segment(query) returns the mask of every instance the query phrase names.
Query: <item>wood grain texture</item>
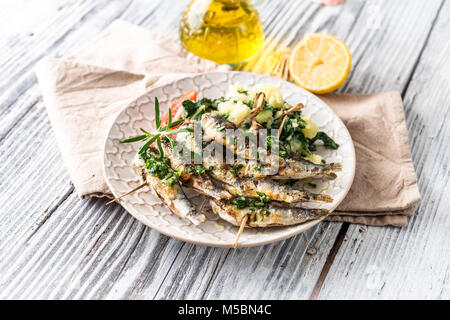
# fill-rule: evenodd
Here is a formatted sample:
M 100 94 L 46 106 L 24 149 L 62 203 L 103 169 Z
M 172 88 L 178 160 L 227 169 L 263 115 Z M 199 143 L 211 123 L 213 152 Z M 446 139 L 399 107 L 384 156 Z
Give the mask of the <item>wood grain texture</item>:
M 290 299 L 309 298 L 315 286 L 342 225 L 335 223 L 323 223 L 308 232 L 278 243 L 257 248 L 229 249 L 209 248 L 181 242 L 162 235 L 137 222 L 118 205 L 106 207 L 103 199 L 78 200 L 60 157 L 32 69 L 36 61 L 46 55 L 65 56 L 94 37 L 115 19 L 119 18 L 154 29 L 177 41 L 178 22 L 188 0 L 166 1 L 106 1 L 73 1 L 25 3 L 21 1 L 9 2 L 0 11 L 1 17 L 14 17 L 0 20 L 0 191 L 0 298 L 62 299 L 99 298 L 122 299 L 283 298 Z M 420 286 L 422 297 L 448 297 L 448 263 L 439 263 L 439 258 L 448 254 L 448 220 L 445 216 L 448 206 L 443 190 L 448 189 L 448 126 L 445 112 L 437 120 L 433 113 L 448 110 L 448 71 L 448 61 L 448 3 L 442 8 L 442 1 L 347 1 L 344 6 L 324 7 L 305 1 L 264 1 L 258 8 L 264 23 L 266 37 L 277 43 L 293 44 L 309 32 L 330 32 L 346 41 L 352 52 L 355 64 L 350 78 L 341 92 L 370 92 L 395 89 L 404 92 L 408 123 L 415 162 L 424 198 L 418 216 L 407 229 L 350 227 L 319 292 L 319 298 L 365 297 L 415 297 L 419 287 L 407 284 L 423 276 L 429 285 Z M 382 270 L 393 270 L 385 280 L 384 290 L 365 290 L 370 273 L 380 273 L 372 265 L 381 265 Z M 25 5 L 29 14 L 16 23 Z M 412 261 L 421 271 L 405 266 Z M 419 246 L 423 259 L 430 259 L 425 264 L 417 254 Z M 447 81 L 444 85 L 436 86 L 439 81 Z M 432 77 L 428 70 L 435 70 Z
M 8 183 L 1 199 L 9 205 L 2 210 L 6 218 L 0 223 L 3 245 L 0 252 L 3 258 L 1 268 L 0 295 L 5 298 L 168 298 L 202 298 L 229 254 L 229 250 L 206 248 L 183 243 L 163 236 L 145 227 L 126 214 L 120 206 L 104 207 L 104 200 L 93 199 L 82 202 L 77 198 L 60 158 L 32 71 L 28 70 L 29 76 L 17 80 L 15 89 L 7 89 L 4 101 L 9 101 L 2 110 L 8 115 L 1 118 L 3 133 L 1 145 L 3 183 Z M 138 22 L 156 30 L 171 30 L 170 36 L 176 40 L 176 28 L 185 0 L 174 17 L 163 21 L 154 19 L 154 13 L 145 9 L 144 2 L 135 1 L 125 9 L 113 6 L 109 14 L 99 9 L 102 4 L 90 4 L 89 13 L 75 19 L 61 17 L 58 21 L 72 21 L 76 27 L 68 23 L 67 30 L 54 45 L 47 44 L 50 50 L 36 51 L 28 58 L 30 65 L 46 54 L 58 56 L 65 55 L 101 30 L 120 14 L 125 21 Z M 323 225 L 316 238 L 312 238 L 318 229 L 311 230 L 308 239 L 305 234 L 289 240 L 289 246 L 282 243 L 266 246 L 273 249 L 284 261 L 295 253 L 297 261 L 303 260 L 303 267 L 297 273 L 302 274 L 307 284 L 299 297 L 307 297 L 320 271 L 320 267 L 326 257 L 327 244 L 320 240 L 324 230 L 333 230 L 332 226 Z M 283 8 L 281 14 L 286 14 L 290 8 L 281 7 L 279 2 L 267 2 L 260 12 L 264 20 L 271 15 L 272 10 Z M 172 7 L 165 2 L 157 5 L 158 15 L 173 12 Z M 244 254 L 249 260 L 259 260 L 263 252 L 253 250 L 251 254 Z M 280 31 L 274 19 L 265 27 L 278 35 Z M 301 9 L 292 20 L 301 16 L 304 9 L 311 10 L 305 4 L 296 3 Z M 260 267 L 268 270 L 272 260 L 267 259 Z M 277 279 L 270 279 L 264 285 L 278 286 Z M 226 262 L 232 265 L 237 257 L 233 257 Z M 64 15 L 71 11 L 59 10 L 59 14 Z M 315 266 L 307 273 L 309 263 Z M 77 25 L 77 19 L 84 19 L 82 24 Z M 243 276 L 236 269 L 235 276 Z M 259 279 L 255 278 L 255 285 L 259 286 Z M 325 254 L 315 253 L 320 248 Z M 209 295 L 215 294 L 210 290 Z
M 449 119 L 450 83 L 448 77 L 450 69 L 450 39 L 444 35 L 450 29 L 450 3 L 446 1 L 434 19 L 430 34 L 413 74 L 405 89 L 404 103 L 414 163 L 417 171 L 419 188 L 422 196 L 422 201 L 418 208 L 418 216 L 411 219 L 408 227 L 400 229 L 392 228 L 368 228 L 354 225 L 350 226 L 346 241 L 339 252 L 324 285 L 319 298 L 384 299 L 446 299 L 450 297 L 449 286 L 450 274 L 449 265 L 450 241 L 448 234 L 450 229 L 449 178 L 450 174 L 448 164 L 450 156 L 449 138 L 450 134 Z

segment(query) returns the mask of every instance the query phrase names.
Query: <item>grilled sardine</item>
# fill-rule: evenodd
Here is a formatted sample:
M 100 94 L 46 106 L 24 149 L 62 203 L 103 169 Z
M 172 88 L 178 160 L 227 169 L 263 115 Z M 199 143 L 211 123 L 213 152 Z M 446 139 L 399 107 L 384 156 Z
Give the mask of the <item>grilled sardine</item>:
M 206 172 L 201 173 L 195 172 L 195 167 L 184 163 L 182 158 L 175 154 L 174 153 L 172 147 L 165 143 L 162 143 L 164 153 L 170 160 L 172 168 L 182 172 L 181 177 L 180 177 L 183 184 L 184 185 L 195 190 L 200 193 L 213 198 L 217 200 L 226 199 L 230 199 L 231 195 L 225 190 L 221 190 L 217 187 L 214 184 Z
M 205 136 L 223 145 L 237 155 L 245 160 L 245 170 L 241 170 L 244 176 L 257 178 L 263 176 L 270 176 L 275 179 L 301 179 L 315 177 L 323 177 L 331 179 L 336 178 L 336 172 L 341 170 L 341 164 L 337 163 L 333 164 L 317 165 L 301 159 L 286 159 L 274 154 L 269 154 L 261 147 L 257 148 L 255 144 L 241 148 L 237 142 L 233 139 L 227 138 L 226 133 L 226 129 L 237 129 L 233 123 L 218 115 L 212 114 L 204 114 L 201 121 Z M 257 168 L 265 168 L 258 173 L 247 169 Z M 274 172 L 277 166 L 279 168 L 278 172 Z M 250 133 L 254 135 L 256 131 Z
M 275 181 L 267 178 L 265 179 L 236 179 L 224 181 L 223 187 L 232 194 L 240 194 L 251 197 L 257 197 L 259 196 L 258 192 L 263 193 L 272 200 L 276 201 L 292 203 L 305 202 L 325 203 L 329 203 L 333 201 L 331 196 L 324 194 L 316 194 L 294 189 L 291 187 L 285 185 L 281 185 Z M 220 181 L 221 176 L 216 176 L 212 170 L 211 175 Z
M 158 178 L 150 174 L 145 167 L 145 163 L 138 155 L 133 162 L 133 164 L 136 168 L 141 170 L 142 177 L 153 190 L 160 199 L 173 213 L 189 220 L 195 225 L 199 225 L 207 219 L 203 214 L 198 214 L 195 208 L 187 198 L 180 185 L 176 183 L 171 186 L 168 185 Z
M 219 169 L 221 175 L 225 175 L 230 177 L 249 178 L 255 178 L 259 179 L 267 177 L 274 179 L 293 179 L 316 178 L 323 178 L 332 179 L 336 178 L 335 172 L 341 169 L 340 164 L 331 164 L 328 166 L 321 166 L 312 164 L 305 161 L 289 159 L 277 165 L 268 164 L 264 164 L 254 160 L 239 160 L 233 164 L 224 164 L 222 159 L 219 158 L 214 155 L 208 155 L 204 154 L 202 160 L 205 167 L 210 168 Z
M 178 215 L 191 221 L 194 225 L 198 225 L 205 221 L 206 217 L 202 214 L 198 214 L 195 209 L 191 203 L 187 198 L 179 184 L 175 184 L 171 186 L 166 185 L 163 181 L 143 170 L 143 177 L 150 187 L 154 190 L 156 194 L 161 200 L 173 213 Z
M 232 204 L 211 200 L 210 204 L 214 213 L 218 214 L 221 218 L 238 227 L 241 223 L 243 218 L 247 215 L 249 216 L 246 226 L 249 227 L 258 227 L 281 226 L 300 224 L 311 220 L 324 219 L 329 213 L 329 211 L 322 209 L 304 209 L 296 207 L 285 207 L 270 203 L 263 209 L 259 209 L 252 211 L 248 208 L 242 209 L 238 209 Z

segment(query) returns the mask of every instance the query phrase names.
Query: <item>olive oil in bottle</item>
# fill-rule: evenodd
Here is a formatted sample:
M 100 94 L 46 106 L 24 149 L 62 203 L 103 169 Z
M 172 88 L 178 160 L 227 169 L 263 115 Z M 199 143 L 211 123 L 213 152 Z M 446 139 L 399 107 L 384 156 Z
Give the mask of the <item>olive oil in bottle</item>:
M 264 40 L 263 29 L 260 18 L 256 10 L 250 5 L 249 0 L 192 0 L 185 12 L 182 18 L 180 26 L 180 38 L 183 45 L 186 49 L 203 58 L 208 59 L 220 64 L 234 64 L 244 62 L 251 58 L 254 54 L 258 52 L 262 45 Z

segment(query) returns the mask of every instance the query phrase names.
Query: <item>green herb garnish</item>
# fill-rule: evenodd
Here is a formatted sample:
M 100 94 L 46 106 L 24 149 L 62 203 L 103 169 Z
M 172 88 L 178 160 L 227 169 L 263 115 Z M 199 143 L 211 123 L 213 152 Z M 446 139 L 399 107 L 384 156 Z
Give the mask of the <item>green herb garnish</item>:
M 186 100 L 181 103 L 184 109 L 183 114 L 183 118 L 188 118 L 194 120 L 200 119 L 202 114 L 213 111 L 213 110 L 217 110 L 217 104 L 222 100 L 218 99 L 213 100 L 205 98 L 203 98 L 197 101 Z
M 233 175 L 237 176 L 238 175 L 238 171 L 245 166 L 242 164 L 235 164 L 237 165 L 233 165 L 230 171 Z
M 311 146 L 315 141 L 320 140 L 323 142 L 324 146 L 333 149 L 338 149 L 339 145 L 331 138 L 324 132 L 321 132 L 321 131 L 317 133 L 315 137 L 309 140 L 309 145 Z
M 261 192 L 257 192 L 259 198 L 255 198 L 244 196 L 234 196 L 230 201 L 230 203 L 234 205 L 239 209 L 249 208 L 250 211 L 254 211 L 257 208 L 261 208 L 271 201 L 271 199 L 263 193 Z M 265 210 L 269 211 L 266 209 L 262 209 L 260 210 Z
M 145 130 L 141 128 L 140 130 L 145 134 L 126 139 L 120 141 L 120 143 L 127 143 L 141 141 L 147 141 L 140 149 L 138 152 L 141 155 L 146 152 L 151 145 L 156 141 L 157 146 L 160 153 L 159 156 L 162 158 L 164 155 L 161 145 L 161 138 L 164 137 L 168 139 L 172 143 L 174 143 L 170 135 L 177 133 L 184 132 L 193 132 L 193 128 L 185 128 L 171 129 L 185 122 L 182 119 L 174 122 L 172 120 L 172 116 L 170 108 L 169 111 L 169 120 L 167 125 L 162 127 L 161 124 L 159 101 L 155 96 L 155 115 L 156 131 L 152 133 Z
M 183 120 L 173 121 L 171 110 L 169 109 L 169 116 L 167 125 L 161 126 L 160 108 L 158 99 L 155 96 L 155 116 L 156 132 L 149 132 L 142 128 L 139 129 L 145 134 L 125 139 L 120 141 L 120 143 L 128 143 L 140 141 L 146 141 L 146 143 L 139 149 L 138 154 L 146 163 L 146 168 L 150 174 L 166 182 L 170 187 L 176 182 L 182 173 L 174 170 L 170 167 L 170 160 L 166 157 L 164 155 L 161 138 L 166 139 L 174 146 L 174 142 L 170 135 L 182 132 L 193 132 L 193 129 L 189 128 L 183 128 L 171 129 L 181 124 L 185 121 Z M 151 145 L 156 142 L 157 151 L 151 148 Z

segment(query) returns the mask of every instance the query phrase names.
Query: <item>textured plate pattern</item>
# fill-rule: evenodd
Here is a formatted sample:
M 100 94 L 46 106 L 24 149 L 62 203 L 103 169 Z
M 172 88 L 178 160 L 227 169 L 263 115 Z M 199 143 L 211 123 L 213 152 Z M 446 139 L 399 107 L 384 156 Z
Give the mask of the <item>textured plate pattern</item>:
M 275 78 L 257 74 L 241 72 L 215 72 L 202 74 L 183 79 L 153 90 L 138 98 L 127 106 L 118 116 L 112 126 L 106 139 L 103 158 L 104 175 L 113 194 L 117 196 L 135 187 L 141 183 L 136 171 L 130 165 L 140 145 L 139 143 L 131 144 L 119 144 L 121 139 L 139 134 L 139 128 L 154 128 L 154 96 L 158 97 L 162 112 L 166 111 L 169 105 L 187 91 L 197 87 L 199 97 L 217 98 L 225 94 L 230 84 L 240 84 L 248 87 L 260 82 L 273 84 L 279 87 L 286 101 L 292 104 L 301 102 L 305 105 L 304 114 L 313 120 L 321 130 L 326 131 L 341 147 L 337 150 L 319 149 L 318 153 L 322 154 L 328 162 L 342 162 L 343 170 L 335 181 L 320 183 L 318 188 L 331 195 L 335 201 L 326 208 L 333 211 L 347 194 L 353 180 L 355 165 L 355 157 L 353 144 L 350 135 L 342 122 L 331 109 L 314 95 L 291 83 Z M 120 200 L 122 206 L 141 222 L 162 233 L 181 240 L 204 245 L 230 247 L 234 241 L 237 228 L 213 215 L 208 215 L 208 220 L 200 226 L 195 226 L 188 221 L 172 214 L 148 188 L 143 189 Z M 240 246 L 249 246 L 262 245 L 290 237 L 310 228 L 320 221 L 313 221 L 304 224 L 288 227 L 258 228 L 246 229 L 240 239 Z M 194 204 L 200 205 L 204 200 L 194 192 L 187 192 Z

